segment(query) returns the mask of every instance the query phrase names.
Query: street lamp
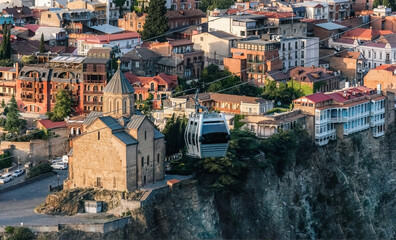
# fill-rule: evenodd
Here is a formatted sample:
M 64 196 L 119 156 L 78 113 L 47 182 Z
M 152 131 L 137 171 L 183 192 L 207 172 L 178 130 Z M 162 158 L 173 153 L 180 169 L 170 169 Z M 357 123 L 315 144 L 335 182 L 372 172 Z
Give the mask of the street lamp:
M 59 186 L 59 179 L 60 177 L 58 173 L 57 175 L 58 183 L 58 188 Z

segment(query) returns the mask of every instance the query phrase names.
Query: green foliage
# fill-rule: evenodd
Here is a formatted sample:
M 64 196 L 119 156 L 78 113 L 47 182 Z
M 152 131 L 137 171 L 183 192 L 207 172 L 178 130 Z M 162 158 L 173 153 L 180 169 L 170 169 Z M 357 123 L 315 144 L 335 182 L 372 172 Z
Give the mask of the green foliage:
M 282 108 L 276 107 L 278 108 L 274 108 L 267 111 L 266 112 L 265 114 L 269 115 L 275 113 L 280 113 L 289 111 L 289 109 Z
M 234 128 L 235 130 L 239 130 L 245 123 L 240 121 L 242 119 L 244 119 L 244 115 L 240 115 L 236 114 L 235 116 L 234 114 Z
M 0 66 L 7 67 L 12 67 L 13 65 L 13 63 L 11 59 L 0 59 Z
M 382 6 L 383 5 L 387 7 L 391 7 L 390 1 L 388 0 L 383 0 L 382 2 Z
M 165 5 L 166 1 L 164 0 L 151 0 L 148 9 L 148 13 L 143 29 L 142 34 L 142 38 L 145 40 L 157 40 L 161 42 L 165 41 L 166 40 L 165 36 L 157 37 L 156 36 L 162 35 L 166 33 L 167 32 L 169 28 L 168 24 L 168 20 L 165 15 L 167 11 Z
M 9 234 L 13 234 L 15 229 L 16 228 L 12 226 L 9 226 L 5 227 L 5 232 Z
M 4 98 L 3 100 L 2 98 L 1 105 L 0 105 L 2 109 L 3 107 L 3 110 L 6 106 Z
M 39 52 L 41 53 L 45 53 L 46 49 L 45 48 L 44 37 L 43 32 L 40 39 Z
M 184 138 L 184 134 L 188 119 L 183 116 L 183 118 L 178 118 L 173 114 L 171 119 L 168 120 L 162 132 L 165 136 L 165 141 L 167 142 L 166 147 L 166 155 L 168 156 L 179 152 L 184 149 L 185 145 Z
M 0 169 L 11 167 L 12 163 L 12 157 L 11 159 L 10 154 L 8 151 L 6 152 L 5 153 L 0 155 Z
M 63 89 L 57 93 L 56 98 L 56 102 L 54 108 L 51 112 L 47 112 L 47 115 L 50 120 L 55 122 L 58 121 L 63 121 L 64 119 L 65 118 L 71 114 L 71 109 L 72 101 L 69 94 L 66 90 Z
M 141 110 L 144 114 L 148 114 L 152 111 L 153 107 L 153 98 L 154 100 L 153 94 L 150 93 L 148 98 L 147 99 L 143 101 L 143 103 L 139 105 L 139 110 Z
M 7 110 L 8 109 L 6 117 L 6 122 L 4 128 L 4 129 L 10 133 L 18 133 L 23 129 L 25 128 L 27 123 L 26 120 L 20 119 L 19 116 L 20 118 L 18 107 L 15 98 L 14 94 L 8 104 Z
M 40 175 L 45 173 L 52 172 L 53 170 L 50 163 L 39 163 L 33 167 L 28 171 L 26 179 L 29 179 Z
M 36 238 L 32 231 L 30 229 L 23 227 L 16 227 L 13 232 L 11 236 L 6 239 L 11 240 L 31 240 Z
M 32 64 L 36 63 L 36 58 L 35 60 L 34 56 L 30 55 L 31 56 L 22 56 L 21 61 L 23 64 Z
M 180 159 L 171 161 L 170 164 L 170 166 L 171 170 L 166 173 L 170 174 L 187 175 L 193 174 L 195 170 L 198 166 L 198 162 L 199 162 L 197 159 L 191 158 L 187 156 L 184 156 Z
M 0 59 L 4 60 L 12 58 L 11 57 L 11 39 L 10 29 L 6 29 L 8 28 L 6 26 L 3 30 L 3 36 L 2 41 L 0 47 Z
M 300 81 L 296 81 L 293 79 L 287 82 L 288 87 L 290 87 L 296 90 L 297 91 L 301 91 L 303 95 L 309 95 L 314 93 L 314 89 L 310 86 L 307 84 L 301 83 Z
M 264 89 L 264 90 L 262 94 L 263 98 L 270 100 L 275 100 L 275 104 L 279 102 L 283 105 L 287 105 L 291 104 L 292 100 L 293 100 L 299 97 L 304 96 L 304 94 L 301 90 L 297 90 L 291 87 L 290 87 L 286 84 L 280 83 L 276 83 L 278 82 L 268 80 L 268 82 Z
M 200 9 L 205 12 L 208 10 L 214 10 L 215 8 L 220 9 L 227 9 L 234 4 L 234 1 L 232 0 L 202 0 L 200 5 Z
M 381 0 L 374 0 L 373 3 L 373 8 L 377 8 L 380 4 L 381 6 Z
M 126 1 L 127 0 L 113 0 L 113 2 L 118 8 L 119 6 L 119 12 L 120 16 L 123 16 L 123 7 Z

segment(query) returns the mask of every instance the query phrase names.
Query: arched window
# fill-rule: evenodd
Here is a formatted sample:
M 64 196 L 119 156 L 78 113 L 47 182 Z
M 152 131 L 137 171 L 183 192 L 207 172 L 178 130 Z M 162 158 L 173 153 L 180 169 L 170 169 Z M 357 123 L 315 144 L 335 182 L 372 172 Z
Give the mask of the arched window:
M 93 91 L 97 92 L 98 91 L 98 87 L 96 86 L 94 86 L 93 89 Z
M 150 157 L 148 154 L 147 159 L 147 165 L 149 165 Z
M 124 98 L 123 103 L 123 109 L 122 110 L 123 114 L 127 113 L 127 102 L 126 98 Z
M 98 131 L 98 140 L 100 140 L 100 131 Z
M 98 102 L 98 100 L 97 96 L 94 96 L 93 98 L 93 102 Z
M 150 91 L 154 91 L 154 83 L 151 83 L 150 86 Z
M 157 157 L 157 161 L 159 164 L 160 160 L 160 154 L 158 152 Z
M 120 110 L 119 101 L 116 102 L 116 107 L 115 111 L 118 113 L 120 113 Z

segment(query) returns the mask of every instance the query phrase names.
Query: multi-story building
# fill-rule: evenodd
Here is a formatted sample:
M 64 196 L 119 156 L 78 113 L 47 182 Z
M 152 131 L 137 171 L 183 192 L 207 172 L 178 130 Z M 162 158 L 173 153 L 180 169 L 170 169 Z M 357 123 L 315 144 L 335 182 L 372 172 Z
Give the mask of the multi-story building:
M 79 109 L 79 113 L 83 114 L 87 114 L 92 111 L 103 111 L 103 90 L 111 76 L 112 72 L 111 60 L 114 56 L 113 52 L 111 48 L 93 48 L 88 51 L 87 57 L 82 63 L 83 70 L 82 73 L 83 78 L 80 87 L 82 94 Z
M 328 4 L 329 6 L 329 16 L 328 20 L 331 21 L 337 20 L 340 21 L 349 18 L 351 15 L 351 6 L 352 2 L 349 0 L 315 0 L 315 1 Z
M 327 3 L 312 1 L 306 1 L 308 2 L 298 3 L 293 5 L 293 7 L 301 7 L 305 8 L 305 17 L 309 19 L 328 19 L 329 15 L 329 6 Z
M 104 90 L 104 101 L 103 110 L 105 114 L 93 112 L 83 121 L 83 131 L 92 133 L 77 135 L 72 141 L 73 150 L 69 157 L 69 177 L 64 183 L 65 189 L 78 188 L 92 188 L 122 191 L 132 191 L 145 185 L 150 184 L 163 180 L 165 176 L 164 166 L 165 152 L 165 144 L 164 135 L 159 132 L 147 116 L 134 113 L 134 90 L 119 68 Z
M 174 40 L 162 43 L 155 43 L 150 45 L 149 48 L 153 51 L 163 56 L 166 59 L 157 61 L 157 69 L 158 73 L 163 72 L 169 75 L 177 75 L 182 78 L 191 79 L 196 79 L 200 77 L 204 66 L 204 52 L 199 50 L 195 51 L 193 47 L 193 43 L 189 40 L 183 39 L 178 40 Z M 175 68 L 178 73 L 164 71 L 163 66 L 171 62 L 175 62 Z M 181 72 L 178 71 L 178 65 L 182 64 Z
M 214 31 L 208 32 L 193 35 L 191 40 L 194 44 L 194 50 L 200 50 L 204 51 L 205 57 L 210 61 L 219 62 L 221 65 L 224 57 L 231 57 L 231 48 L 237 47 L 236 46 L 237 41 L 243 39 L 240 37 L 238 37 L 223 31 Z
M 284 38 L 280 39 L 281 47 L 279 51 L 279 55 L 283 61 L 283 69 L 287 70 L 288 69 L 299 66 L 303 66 L 308 67 L 312 66 L 317 67 L 319 64 L 319 39 L 315 37 L 311 38 L 305 37 L 299 37 L 295 38 Z
M 331 57 L 330 58 L 330 69 L 341 72 L 342 76 L 346 78 L 353 86 L 358 85 L 363 85 L 363 77 L 367 71 L 366 64 L 367 61 L 363 55 L 359 52 L 345 51 L 346 52 L 341 52 Z M 365 85 L 364 85 L 368 87 L 372 86 Z
M 16 82 L 15 80 L 18 74 L 19 68 L 18 62 L 17 64 L 16 62 L 15 67 L 0 67 L 0 101 L 4 100 L 6 103 L 11 97 L 11 96 L 16 94 Z
M 41 25 L 43 25 L 55 27 L 66 28 L 69 33 L 81 33 L 85 32 L 87 27 L 93 26 L 95 21 L 93 21 L 94 15 L 92 11 L 85 9 L 75 9 L 71 10 L 67 9 L 61 9 L 59 10 L 53 10 L 42 12 L 40 13 L 40 17 L 39 21 Z
M 200 24 L 202 18 L 206 17 L 205 13 L 198 9 L 189 9 L 187 10 L 173 10 L 167 11 L 166 15 L 165 15 L 168 20 L 168 24 L 170 28 L 185 27 L 192 25 Z
M 294 108 L 299 109 L 310 117 L 310 122 L 309 126 L 313 126 L 308 131 L 313 137 L 319 146 L 325 145 L 331 140 L 345 136 L 371 128 L 372 137 L 379 137 L 384 135 L 386 130 L 385 97 L 382 93 L 380 87 L 376 90 L 362 86 L 361 87 L 351 88 L 335 92 L 321 93 L 317 93 L 299 98 L 293 101 Z
M 287 72 L 288 77 L 291 79 L 294 88 L 301 88 L 305 94 L 310 94 L 320 92 L 325 92 L 332 91 L 340 89 L 340 82 L 341 80 L 340 75 L 335 72 L 329 71 L 324 68 L 318 67 L 319 68 L 309 67 L 297 67 L 292 69 Z
M 396 65 L 392 65 L 386 64 L 387 65 L 382 65 L 370 70 L 364 77 L 364 85 L 370 88 L 374 88 L 380 84 L 383 88 L 384 89 L 395 89 L 396 87 Z
M 349 48 L 353 48 L 357 51 L 361 53 L 367 59 L 366 66 L 367 68 L 371 69 L 384 64 L 391 64 L 396 63 L 396 37 L 392 36 L 381 36 L 374 42 L 369 42 L 361 44 L 359 40 L 348 39 L 342 38 L 335 40 L 329 39 L 329 46 L 337 49 L 337 50 Z
M 338 38 L 347 28 L 346 26 L 332 22 L 327 22 L 323 23 L 317 23 L 313 25 L 313 29 L 312 31 L 314 36 L 319 38 L 320 40 L 320 46 L 324 46 L 327 47 L 331 38 Z
M 134 31 L 132 32 L 142 31 L 144 26 L 147 13 L 139 13 L 134 11 L 132 12 L 126 13 L 122 18 L 118 19 L 118 27 L 125 29 L 127 31 Z
M 97 25 L 106 24 L 106 4 L 96 0 L 85 1 L 81 0 L 76 0 L 74 1 L 68 1 L 66 5 L 66 8 L 75 10 L 76 9 L 86 9 L 92 12 L 95 17 L 96 21 L 92 23 L 94 24 L 92 25 Z
M 26 6 L 18 5 L 20 6 L 8 7 L 7 7 L 3 9 L 2 10 L 3 15 L 9 15 L 13 17 L 13 19 L 14 23 L 18 26 L 20 26 L 31 23 L 34 23 L 34 20 L 32 12 L 30 8 Z
M 141 103 L 147 99 L 152 93 L 153 97 L 153 109 L 161 109 L 163 101 L 171 96 L 174 89 L 178 84 L 178 75 L 167 75 L 162 73 L 156 76 L 152 77 L 143 77 L 137 76 L 131 73 L 125 73 L 125 76 L 135 89 L 134 96 L 135 101 Z
M 43 35 L 45 44 L 47 44 L 51 47 L 56 46 L 67 46 L 68 35 L 65 29 L 56 27 L 49 27 L 39 26 L 35 32 L 35 35 L 30 39 L 39 41 L 41 40 L 41 36 Z
M 122 63 L 121 66 L 121 70 L 125 72 L 127 71 L 140 76 L 150 77 L 155 76 L 157 71 L 156 67 L 156 63 L 162 56 L 154 52 L 147 48 L 140 47 L 136 47 L 136 48 L 129 52 L 123 55 L 120 59 Z
M 193 9 L 197 9 L 200 7 L 198 6 L 200 1 L 196 0 L 167 0 L 165 5 L 168 9 L 175 10 L 184 10 Z
M 250 81 L 254 84 L 258 86 L 265 86 L 265 74 L 269 71 L 278 70 L 282 70 L 282 61 L 279 57 L 280 42 L 276 41 L 252 40 L 245 41 L 237 41 L 237 47 L 230 50 L 233 55 L 232 59 L 228 58 L 224 58 L 224 66 L 230 71 L 234 73 L 238 73 L 243 81 Z M 234 60 L 235 59 L 240 59 L 240 61 Z
M 141 39 L 139 34 L 135 32 L 126 32 L 124 33 L 112 34 L 93 36 L 85 38 L 78 39 L 77 41 L 78 55 L 86 55 L 88 51 L 92 48 L 98 48 L 107 47 L 118 46 L 121 53 L 121 55 L 131 51 L 134 47 L 140 43 Z
M 245 128 L 255 133 L 257 137 L 263 138 L 267 138 L 274 134 L 278 133 L 281 130 L 285 131 L 287 130 L 291 130 L 297 127 L 305 128 L 306 126 L 305 119 L 306 115 L 301 112 L 301 110 L 291 110 L 293 111 L 281 113 L 273 115 L 266 115 L 254 116 L 250 115 L 246 116 L 242 119 L 240 121 L 245 123 L 244 128 Z

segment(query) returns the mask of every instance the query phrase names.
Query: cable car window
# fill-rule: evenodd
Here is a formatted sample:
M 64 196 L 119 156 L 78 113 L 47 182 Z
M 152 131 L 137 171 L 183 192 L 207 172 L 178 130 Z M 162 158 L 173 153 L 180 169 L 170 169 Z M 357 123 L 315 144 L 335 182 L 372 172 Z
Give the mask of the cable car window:
M 188 133 L 188 143 L 191 144 L 192 144 L 191 139 L 191 133 Z
M 228 141 L 228 132 L 225 125 L 223 124 L 213 124 L 209 125 L 204 125 L 202 131 L 202 138 L 200 139 L 202 144 L 208 144 L 227 143 Z

